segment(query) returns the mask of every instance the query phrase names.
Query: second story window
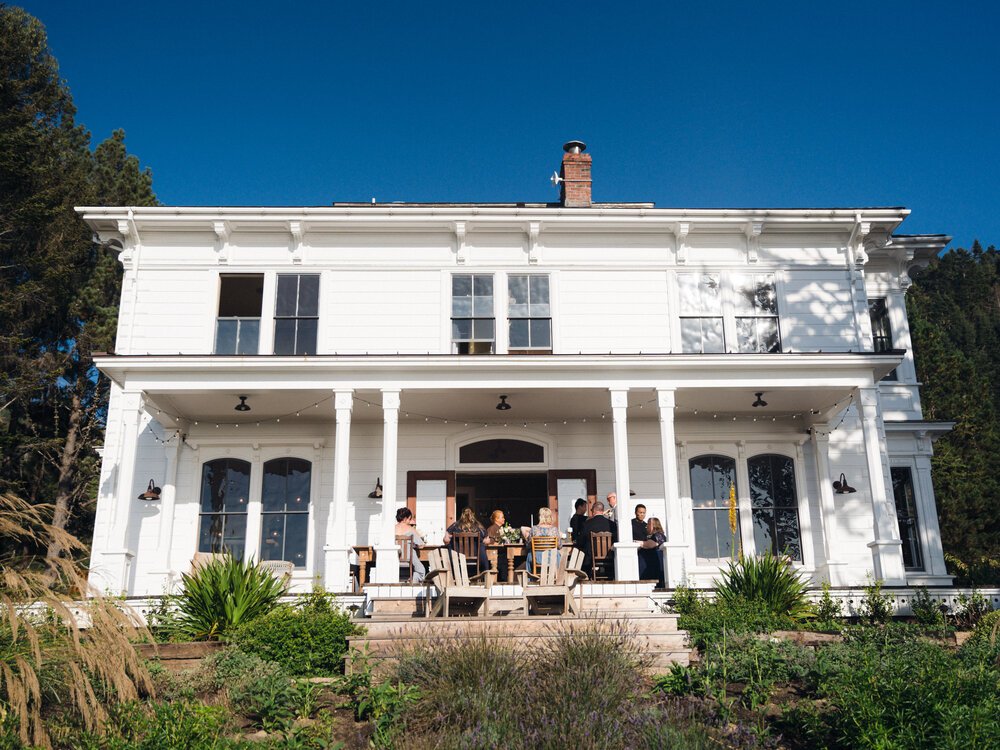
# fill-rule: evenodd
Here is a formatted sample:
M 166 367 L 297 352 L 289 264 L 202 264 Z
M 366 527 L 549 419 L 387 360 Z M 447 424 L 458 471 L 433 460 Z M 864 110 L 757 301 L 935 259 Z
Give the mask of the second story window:
M 513 353 L 526 352 L 551 353 L 552 349 L 550 296 L 549 291 L 549 277 L 542 275 L 509 275 L 508 282 L 509 305 L 508 309 L 509 323 L 509 339 L 508 352 Z
M 274 328 L 274 355 L 300 355 L 315 354 L 317 337 L 319 276 L 314 274 L 279 274 L 277 278 L 277 289 Z
M 215 342 L 215 354 L 258 354 L 258 347 L 263 290 L 263 275 L 246 275 L 232 274 L 220 276 L 220 290 Z
M 736 335 L 740 353 L 777 353 L 781 351 L 778 323 L 777 299 L 774 274 L 738 274 L 733 277 Z
M 721 353 L 725 351 L 724 343 L 722 301 L 720 278 L 718 272 L 708 274 L 678 274 L 680 305 L 680 327 L 682 351 L 686 353 Z
M 873 339 L 873 348 L 876 353 L 888 352 L 894 349 L 888 312 L 885 298 L 872 298 L 869 302 L 869 310 Z M 884 380 L 893 381 L 898 379 L 897 373 L 895 369 L 882 379 Z
M 494 312 L 493 275 L 454 274 L 452 278 L 452 352 L 456 354 L 490 354 L 494 352 Z

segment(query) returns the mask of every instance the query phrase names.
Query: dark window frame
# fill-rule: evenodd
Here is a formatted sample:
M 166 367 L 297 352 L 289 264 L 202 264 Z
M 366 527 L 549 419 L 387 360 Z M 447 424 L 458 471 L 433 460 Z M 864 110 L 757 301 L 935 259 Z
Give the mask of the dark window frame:
M 262 314 L 264 274 L 220 274 L 215 334 L 213 353 L 219 355 L 254 355 L 259 352 L 260 340 L 260 326 Z M 259 285 L 256 315 L 236 314 L 222 314 L 226 312 L 241 312 L 245 301 L 231 298 L 239 293 L 239 283 L 256 280 Z M 232 338 L 232 347 L 220 345 Z M 232 337 L 226 333 L 233 330 Z
M 246 552 L 246 536 L 250 495 L 252 466 L 249 461 L 233 458 L 220 458 L 203 462 L 199 496 L 199 514 L 198 551 L 213 553 L 229 552 L 242 559 Z M 242 520 L 242 537 L 238 556 L 226 542 L 226 533 L 231 524 L 236 524 Z M 230 503 L 230 490 L 239 495 L 239 490 L 243 490 L 243 499 L 234 501 L 242 504 L 242 510 L 227 510 Z M 245 485 L 236 487 L 230 475 L 230 469 L 243 470 L 236 472 L 245 477 L 242 481 Z M 210 476 L 211 472 L 221 471 L 225 472 L 220 477 Z M 206 519 L 210 519 L 208 528 L 206 529 Z M 240 508 L 238 504 L 232 507 Z M 211 535 L 206 537 L 206 531 Z
M 913 473 L 910 466 L 890 466 L 890 475 L 900 537 L 905 571 L 923 571 L 925 567 L 920 536 L 919 514 L 917 507 L 916 491 L 913 479 Z
M 756 553 L 761 555 L 764 551 L 758 539 L 758 529 L 765 530 L 770 538 L 770 553 L 775 556 L 787 556 L 796 562 L 804 562 L 803 542 L 797 482 L 795 474 L 795 461 L 791 456 L 775 453 L 765 453 L 749 457 L 747 463 L 755 546 Z M 754 464 L 767 460 L 767 471 L 770 484 L 766 497 L 767 502 L 759 500 L 760 495 L 755 495 L 755 490 L 759 490 L 754 483 Z M 775 490 L 777 486 L 775 479 L 781 470 L 775 465 L 780 460 L 787 468 L 787 476 L 790 482 L 789 501 L 779 505 Z M 794 512 L 794 530 L 797 555 L 788 554 L 788 532 L 779 528 L 778 515 L 783 512 L 787 514 Z M 770 510 L 770 519 L 766 514 Z
M 320 287 L 320 274 L 304 274 L 278 274 L 275 289 L 274 339 L 272 345 L 272 350 L 275 355 L 302 356 L 316 354 L 318 334 Z M 280 299 L 283 280 L 295 279 L 294 310 L 282 311 Z M 278 332 L 288 324 L 292 325 L 291 340 L 292 344 L 291 351 L 278 350 L 279 342 L 286 340 L 286 334 Z M 303 299 L 303 279 L 315 280 L 314 289 L 305 291 L 314 299 Z
M 305 459 L 294 457 L 279 457 L 263 463 L 263 477 L 261 505 L 260 543 L 259 554 L 261 560 L 284 560 L 293 563 L 296 568 L 306 568 L 308 563 L 308 529 L 312 487 L 312 462 Z M 289 502 L 288 473 L 293 463 L 304 467 L 306 494 L 302 504 L 295 510 L 289 510 Z M 305 519 L 301 544 L 300 564 L 295 561 L 295 554 L 290 555 L 288 551 L 288 534 L 290 516 Z M 268 510 L 266 506 L 269 480 L 274 481 L 273 477 L 280 477 L 284 480 L 284 496 L 283 508 Z M 283 518 L 280 541 L 275 541 L 274 537 L 264 538 L 269 531 L 268 519 Z M 266 545 L 273 542 L 280 547 L 278 555 L 274 555 Z M 279 467 L 284 468 L 284 474 L 279 474 L 273 470 Z

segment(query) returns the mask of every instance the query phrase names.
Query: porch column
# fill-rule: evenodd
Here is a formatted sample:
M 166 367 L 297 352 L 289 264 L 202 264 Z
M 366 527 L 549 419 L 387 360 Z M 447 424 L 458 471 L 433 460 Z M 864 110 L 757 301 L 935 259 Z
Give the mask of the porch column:
M 931 460 L 929 456 L 916 456 L 916 474 L 913 478 L 918 508 L 918 528 L 923 527 L 923 533 L 918 537 L 924 547 L 923 552 L 926 575 L 942 577 L 942 585 L 951 585 L 953 579 L 948 574 L 944 557 L 937 511 L 934 496 L 931 471 Z M 921 437 L 921 441 L 930 439 Z
M 876 386 L 859 388 L 859 399 L 874 517 L 874 541 L 867 545 L 872 551 L 875 577 L 883 580 L 888 587 L 906 585 L 902 554 L 902 543 L 899 537 L 893 504 L 887 493 L 885 466 L 882 455 L 879 430 L 878 392 Z
M 353 402 L 353 390 L 335 390 L 335 414 L 336 420 L 334 446 L 334 480 L 333 493 L 328 511 L 326 538 L 324 546 L 324 564 L 323 579 L 328 591 L 349 591 L 349 549 L 347 527 L 347 511 L 349 488 L 349 465 L 350 437 Z
M 674 424 L 675 388 L 657 388 L 664 491 L 666 510 L 665 523 L 668 540 L 662 549 L 665 579 L 668 588 L 675 588 L 685 580 L 688 567 L 689 550 L 685 539 L 683 517 L 679 494 L 677 456 Z
M 639 544 L 631 540 L 631 533 L 623 533 L 622 529 L 630 523 L 629 508 L 629 495 L 630 487 L 627 432 L 627 405 L 628 389 L 612 389 L 610 393 L 613 419 L 613 432 L 616 491 L 619 507 L 617 524 L 618 538 L 615 545 L 616 579 L 634 582 L 639 579 L 638 560 L 638 552 Z
M 173 531 L 176 499 L 176 489 L 178 466 L 182 443 L 179 430 L 173 438 L 164 445 L 166 464 L 165 474 L 162 487 L 160 524 L 158 546 L 159 550 L 158 557 L 163 565 L 163 570 L 172 585 L 173 581 L 172 554 Z
M 133 390 L 123 392 L 122 405 L 122 441 L 118 448 L 118 478 L 109 526 L 108 541 L 98 585 L 116 592 L 126 592 L 132 560 L 135 556 L 135 551 L 128 548 L 128 535 L 133 503 L 138 501 L 133 497 L 139 426 L 142 416 L 142 395 L 140 391 Z
M 816 463 L 821 512 L 820 523 L 824 545 L 823 553 L 824 561 L 816 566 L 830 586 L 844 586 L 849 585 L 846 575 L 846 563 L 837 559 L 840 548 L 839 535 L 829 459 L 829 424 L 816 424 L 811 431 L 812 445 Z
M 395 542 L 395 513 L 397 497 L 397 465 L 398 419 L 400 400 L 400 390 L 382 390 L 383 417 L 384 421 L 382 473 L 383 489 L 381 522 L 376 549 L 376 566 L 374 574 L 374 583 L 399 583 L 399 549 Z

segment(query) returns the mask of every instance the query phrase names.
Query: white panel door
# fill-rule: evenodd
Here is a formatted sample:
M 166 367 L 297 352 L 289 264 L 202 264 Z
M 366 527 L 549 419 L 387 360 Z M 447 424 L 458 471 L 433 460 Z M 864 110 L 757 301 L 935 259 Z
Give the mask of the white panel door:
M 416 507 L 417 529 L 424 537 L 425 543 L 437 545 L 442 543 L 446 527 L 447 481 L 443 479 L 434 479 L 430 480 L 416 480 Z
M 561 532 L 568 533 L 570 524 L 570 520 L 575 511 L 574 507 L 577 500 L 582 499 L 587 500 L 588 496 L 586 478 L 560 478 L 555 481 L 559 511 L 559 527 Z

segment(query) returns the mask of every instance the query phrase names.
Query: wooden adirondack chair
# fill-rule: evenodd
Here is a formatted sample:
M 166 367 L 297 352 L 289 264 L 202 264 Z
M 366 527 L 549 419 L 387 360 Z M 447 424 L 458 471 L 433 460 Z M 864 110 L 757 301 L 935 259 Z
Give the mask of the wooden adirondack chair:
M 494 580 L 494 571 L 488 570 L 471 577 L 468 574 L 467 557 L 455 551 L 444 548 L 430 551 L 429 558 L 430 569 L 423 581 L 426 589 L 425 617 L 438 616 L 450 617 L 452 599 L 469 600 L 476 604 L 472 614 L 478 614 L 481 608 L 484 615 L 488 615 L 489 609 L 490 590 Z M 431 607 L 431 586 L 436 586 L 439 592 L 437 599 Z M 483 579 L 483 584 L 472 584 L 479 579 Z
M 583 552 L 575 548 L 565 547 L 561 553 L 557 550 L 547 550 L 541 553 L 541 563 L 538 567 L 538 575 L 521 570 L 523 606 L 526 614 L 564 614 L 572 612 L 579 617 L 582 613 L 582 584 L 588 577 L 581 569 L 584 557 Z M 579 601 L 574 600 L 573 589 L 579 592 Z

